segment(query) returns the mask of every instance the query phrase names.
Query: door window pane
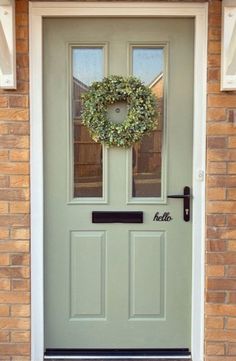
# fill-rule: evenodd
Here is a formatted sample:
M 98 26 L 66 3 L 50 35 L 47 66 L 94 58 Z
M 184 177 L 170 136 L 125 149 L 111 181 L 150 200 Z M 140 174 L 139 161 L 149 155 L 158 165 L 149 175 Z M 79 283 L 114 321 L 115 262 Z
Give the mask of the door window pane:
M 81 124 L 81 112 L 82 108 L 81 103 L 81 94 L 87 91 L 93 81 L 100 81 L 104 75 L 104 51 L 103 47 L 78 47 L 72 49 L 72 63 L 73 74 L 72 101 L 73 123 L 73 175 L 74 179 L 73 194 L 74 198 L 81 197 L 102 197 L 103 193 L 103 169 L 102 165 L 103 161 L 103 154 L 102 145 L 94 142 L 91 137 L 86 127 Z
M 144 136 L 141 142 L 134 145 L 132 149 L 132 197 L 161 197 L 162 187 L 161 181 L 162 175 L 162 146 L 163 128 L 164 80 L 164 49 L 159 47 L 132 47 L 132 69 L 133 75 L 144 81 L 145 85 L 149 86 L 157 98 L 158 104 L 158 125 L 157 130 L 154 131 L 149 135 Z

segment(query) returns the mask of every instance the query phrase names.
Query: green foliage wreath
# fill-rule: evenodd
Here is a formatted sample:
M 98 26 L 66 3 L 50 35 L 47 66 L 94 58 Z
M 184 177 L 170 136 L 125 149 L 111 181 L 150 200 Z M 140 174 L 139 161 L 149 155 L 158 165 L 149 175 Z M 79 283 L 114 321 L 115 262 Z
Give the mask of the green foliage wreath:
M 148 87 L 143 84 L 140 80 L 134 77 L 125 77 L 113 75 L 105 78 L 99 82 L 95 82 L 90 86 L 88 91 L 82 95 L 83 108 L 82 115 L 82 123 L 87 126 L 94 141 L 103 143 L 109 146 L 124 147 L 129 147 L 136 142 L 141 140 L 144 135 L 149 133 L 157 128 L 157 103 L 156 98 Z M 127 116 L 121 123 L 116 123 L 109 120 L 107 112 L 108 106 L 121 101 L 127 102 L 128 111 Z

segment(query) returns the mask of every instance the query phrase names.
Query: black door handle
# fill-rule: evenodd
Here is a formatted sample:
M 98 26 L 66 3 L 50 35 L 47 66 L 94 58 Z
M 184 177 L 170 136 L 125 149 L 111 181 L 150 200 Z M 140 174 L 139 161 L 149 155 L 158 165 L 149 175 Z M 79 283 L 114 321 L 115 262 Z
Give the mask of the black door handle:
M 190 191 L 190 187 L 186 186 L 185 185 L 182 195 L 168 195 L 167 198 L 178 199 L 183 199 L 183 218 L 185 222 L 189 222 L 190 220 L 190 202 L 191 196 Z
M 168 195 L 167 198 L 179 199 L 183 199 L 190 198 L 192 197 L 189 195 Z

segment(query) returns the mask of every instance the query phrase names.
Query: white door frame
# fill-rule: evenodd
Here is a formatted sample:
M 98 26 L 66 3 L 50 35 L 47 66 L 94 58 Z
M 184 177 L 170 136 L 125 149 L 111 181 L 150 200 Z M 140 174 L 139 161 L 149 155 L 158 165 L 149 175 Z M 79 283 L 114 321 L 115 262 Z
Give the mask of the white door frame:
M 195 17 L 194 94 L 194 131 L 193 154 L 193 226 L 192 303 L 192 353 L 193 361 L 203 361 L 204 353 L 204 265 L 205 239 L 205 177 L 206 119 L 206 83 L 207 61 L 207 25 L 208 7 L 206 3 L 199 3 L 131 2 L 31 2 L 30 7 L 30 79 L 31 159 L 31 265 L 32 295 L 31 299 L 32 311 L 31 332 L 32 336 L 31 361 L 43 361 L 44 347 L 44 286 L 43 281 L 44 277 L 43 236 L 43 113 L 43 91 L 42 76 L 43 72 L 42 55 L 42 22 L 44 17 L 56 17 L 61 16 L 65 17 L 104 16 L 143 17 L 148 16 L 167 17 Z

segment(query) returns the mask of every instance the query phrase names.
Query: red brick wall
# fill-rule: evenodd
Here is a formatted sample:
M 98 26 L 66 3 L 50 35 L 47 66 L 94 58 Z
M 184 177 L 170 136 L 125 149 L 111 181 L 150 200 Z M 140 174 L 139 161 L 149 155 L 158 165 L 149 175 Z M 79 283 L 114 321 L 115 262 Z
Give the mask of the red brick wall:
M 29 112 L 28 108 L 29 102 L 28 90 L 29 86 L 28 80 L 29 76 L 28 67 L 28 2 L 23 0 L 16 0 L 17 72 L 17 91 L 0 91 L 0 361 L 22 361 L 29 360 L 28 356 L 30 352 L 30 261 L 29 252 L 30 248 L 29 235 Z
M 28 89 L 29 85 L 28 58 L 28 0 L 16 0 L 17 71 L 17 91 L 0 91 L 0 361 L 30 361 L 30 243 L 29 216 L 29 130 Z M 221 22 L 221 0 L 209 0 L 209 41 L 208 64 L 208 98 L 207 121 L 207 207 L 206 264 L 206 342 L 205 347 L 206 361 L 236 361 L 236 356 L 236 201 L 236 123 L 233 122 L 231 109 L 236 109 L 236 92 L 220 92 L 220 44 Z
M 206 361 L 236 361 L 236 226 L 236 125 L 233 121 L 231 109 L 236 109 L 236 92 L 220 92 L 220 72 L 221 0 L 211 0 L 209 4 L 209 35 L 208 58 L 208 105 L 207 128 L 207 227 L 206 245 L 207 251 L 206 264 L 206 331 Z

